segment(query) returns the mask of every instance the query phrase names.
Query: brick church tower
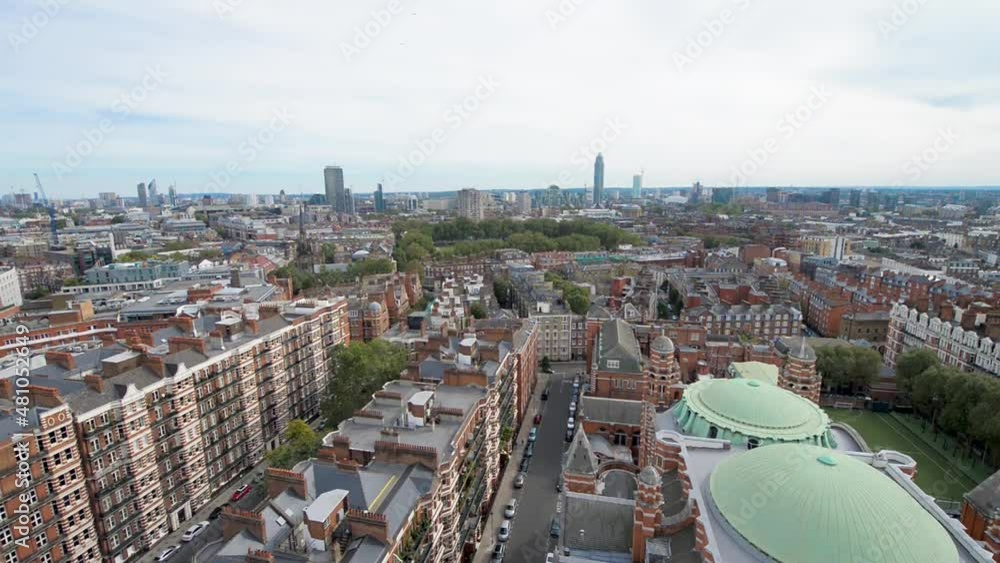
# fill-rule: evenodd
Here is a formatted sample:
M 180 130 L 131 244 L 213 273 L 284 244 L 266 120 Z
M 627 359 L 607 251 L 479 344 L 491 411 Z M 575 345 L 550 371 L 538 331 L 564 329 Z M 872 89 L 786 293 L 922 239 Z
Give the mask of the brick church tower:
M 800 345 L 791 347 L 788 351 L 785 363 L 779 375 L 778 385 L 818 404 L 820 399 L 820 391 L 822 380 L 816 370 L 816 353 L 806 342 L 804 338 L 800 338 Z
M 647 540 L 654 538 L 663 516 L 662 511 L 663 499 L 661 474 L 651 465 L 647 465 L 639 474 L 637 478 L 638 488 L 636 492 L 633 525 L 632 561 L 637 563 L 645 561 Z
M 664 335 L 659 335 L 650 345 L 649 363 L 646 370 L 647 379 L 644 399 L 661 408 L 669 407 L 680 398 L 681 390 L 674 388 L 676 384 L 681 383 L 681 374 L 680 367 L 675 355 L 675 346 L 671 339 Z

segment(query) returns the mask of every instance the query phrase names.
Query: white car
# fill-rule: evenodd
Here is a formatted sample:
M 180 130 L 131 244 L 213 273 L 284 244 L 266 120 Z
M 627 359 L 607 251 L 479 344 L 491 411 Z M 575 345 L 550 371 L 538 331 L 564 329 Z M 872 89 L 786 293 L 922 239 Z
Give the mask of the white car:
M 509 519 L 514 518 L 516 510 L 516 499 L 511 499 L 506 506 L 504 512 L 504 516 Z
M 499 528 L 498 537 L 498 542 L 507 542 L 510 536 L 510 532 L 511 520 L 504 520 Z
M 571 402 L 569 407 L 569 411 L 571 414 L 576 412 L 577 406 L 577 405 L 575 401 L 574 401 L 572 402 Z
M 202 533 L 211 525 L 208 521 L 202 521 L 188 529 L 182 536 L 181 540 L 184 542 L 189 542 Z
M 575 419 L 572 417 L 570 417 L 567 422 L 567 430 L 574 430 L 575 428 Z
M 166 561 L 176 554 L 176 552 L 180 550 L 181 546 L 177 545 L 173 545 L 161 552 L 156 557 L 155 561 L 160 562 Z

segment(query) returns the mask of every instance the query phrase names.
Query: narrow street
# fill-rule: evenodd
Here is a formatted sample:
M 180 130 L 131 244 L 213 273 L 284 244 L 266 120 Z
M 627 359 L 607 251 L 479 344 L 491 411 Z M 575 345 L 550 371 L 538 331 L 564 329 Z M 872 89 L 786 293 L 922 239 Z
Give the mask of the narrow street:
M 497 532 L 504 519 L 503 512 L 508 501 L 513 497 L 518 502 L 511 528 L 511 536 L 507 543 L 504 561 L 514 563 L 544 562 L 546 555 L 557 543 L 549 537 L 549 529 L 559 496 L 556 487 L 561 470 L 562 457 L 569 444 L 565 440 L 569 405 L 573 392 L 572 384 L 575 374 L 584 368 L 582 362 L 551 364 L 555 374 L 541 374 L 508 468 L 503 477 L 479 551 L 475 559 L 476 563 L 487 562 L 497 541 Z M 543 416 L 523 489 L 514 489 L 513 484 L 526 446 L 534 415 L 540 412 Z M 548 401 L 540 401 L 540 395 L 547 385 L 549 389 Z

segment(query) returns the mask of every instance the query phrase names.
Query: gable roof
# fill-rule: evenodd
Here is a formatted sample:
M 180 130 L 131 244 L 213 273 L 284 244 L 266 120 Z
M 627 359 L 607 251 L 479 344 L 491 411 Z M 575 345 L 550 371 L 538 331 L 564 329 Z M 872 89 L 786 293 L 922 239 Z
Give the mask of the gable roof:
M 613 319 L 603 323 L 598 337 L 597 350 L 598 369 L 602 371 L 611 371 L 627 373 L 642 373 L 642 357 L 638 342 L 631 325 L 620 319 Z M 609 364 L 616 367 L 609 367 L 608 360 L 614 361 L 618 364 Z
M 567 455 L 566 472 L 585 475 L 596 475 L 597 471 L 597 464 L 589 442 L 584 431 L 580 429 L 576 433 Z

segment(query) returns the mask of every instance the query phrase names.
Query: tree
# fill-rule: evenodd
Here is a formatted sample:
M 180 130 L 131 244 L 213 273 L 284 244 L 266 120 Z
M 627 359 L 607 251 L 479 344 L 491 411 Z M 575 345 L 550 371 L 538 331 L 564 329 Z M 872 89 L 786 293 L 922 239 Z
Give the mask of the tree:
M 115 215 L 111 220 L 111 224 L 121 224 L 125 223 L 126 219 L 125 215 Z
M 290 421 L 283 435 L 283 444 L 265 455 L 271 467 L 283 469 L 290 469 L 299 462 L 315 456 L 321 443 L 321 438 L 306 422 L 298 419 Z
M 498 278 L 493 281 L 493 288 L 496 299 L 501 308 L 508 309 L 512 308 L 513 304 L 513 286 L 509 279 Z
M 487 317 L 487 312 L 486 308 L 481 303 L 477 302 L 471 304 L 470 308 L 470 312 L 475 319 L 483 319 Z
M 328 428 L 334 428 L 369 401 L 372 394 L 388 382 L 397 379 L 406 367 L 407 361 L 407 351 L 403 347 L 380 340 L 375 340 L 368 343 L 353 343 L 346 347 L 338 347 L 334 352 L 331 364 L 331 381 L 321 408 Z
M 542 357 L 541 362 L 541 367 L 543 371 L 547 372 L 551 371 L 551 361 L 547 355 Z
M 896 366 L 895 371 L 897 379 L 897 386 L 900 392 L 905 395 L 910 395 L 914 389 L 914 384 L 917 376 L 929 369 L 940 366 L 940 360 L 934 351 L 924 348 L 916 348 L 903 353 L 896 361 Z
M 824 384 L 831 389 L 852 393 L 865 388 L 876 380 L 881 369 L 881 357 L 875 350 L 853 346 L 841 345 L 820 347 L 816 349 L 817 357 L 816 369 L 823 378 Z

